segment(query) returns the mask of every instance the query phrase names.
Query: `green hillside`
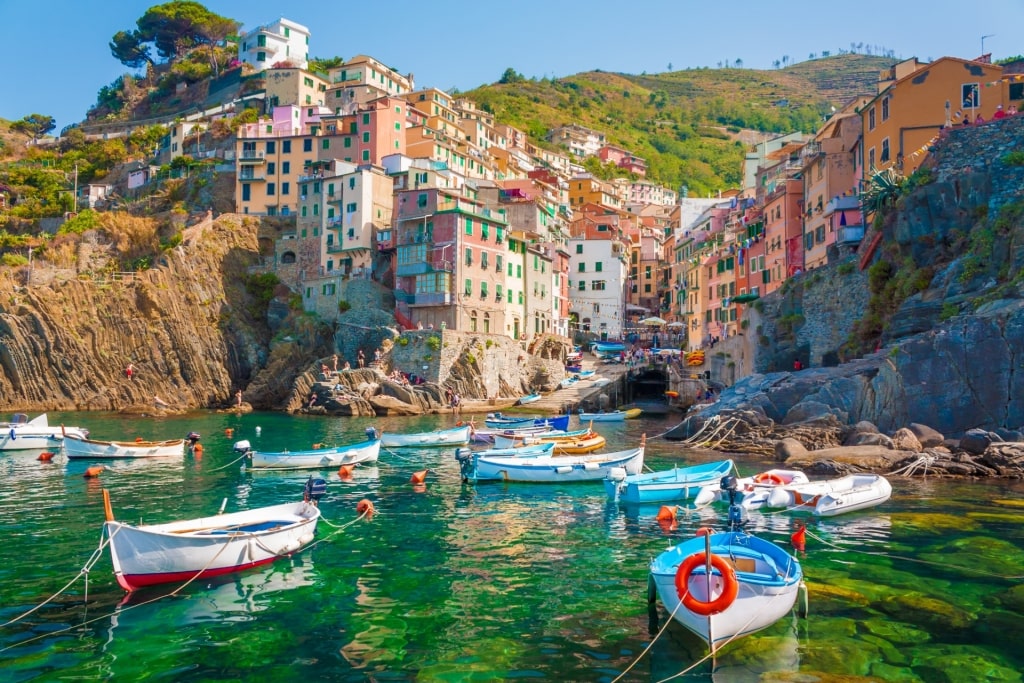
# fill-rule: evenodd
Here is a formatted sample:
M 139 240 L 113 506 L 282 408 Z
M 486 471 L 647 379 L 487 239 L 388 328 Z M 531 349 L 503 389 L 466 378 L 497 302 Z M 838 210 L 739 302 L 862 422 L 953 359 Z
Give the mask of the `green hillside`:
M 497 120 L 524 130 L 539 144 L 551 128 L 576 123 L 604 133 L 610 143 L 623 147 L 648 160 L 648 178 L 675 189 L 685 184 L 695 196 L 737 186 L 740 179 L 741 163 L 746 146 L 741 131 L 765 133 L 814 132 L 834 105 L 837 109 L 858 94 L 875 92 L 878 73 L 892 64 L 892 59 L 854 54 L 844 54 L 804 62 L 781 69 L 765 71 L 738 68 L 685 70 L 658 74 L 631 75 L 596 71 L 559 79 L 527 80 L 507 71 L 503 82 L 460 93 L 495 115 Z M 600 169 L 592 160 L 587 168 L 605 177 L 616 174 L 610 169 Z

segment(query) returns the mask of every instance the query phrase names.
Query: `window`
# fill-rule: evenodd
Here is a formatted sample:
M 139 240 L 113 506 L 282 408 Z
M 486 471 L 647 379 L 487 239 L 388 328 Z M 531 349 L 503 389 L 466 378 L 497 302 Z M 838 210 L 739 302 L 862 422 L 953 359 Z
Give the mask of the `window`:
M 357 210 L 357 202 L 346 203 L 345 209 L 346 213 L 355 213 Z
M 585 262 L 580 262 L 578 265 L 578 272 L 582 273 L 587 271 L 586 270 Z
M 467 247 L 465 250 L 465 265 L 471 266 L 473 263 L 472 249 Z
M 644 292 L 646 293 L 650 293 L 651 291 L 651 285 L 649 284 L 645 284 L 644 287 Z
M 881 102 L 881 119 L 883 122 L 889 119 L 889 97 L 884 97 Z
M 604 291 L 606 288 L 606 282 L 602 280 L 591 281 L 591 289 L 595 291 Z
M 961 85 L 962 93 L 962 102 L 964 107 L 972 108 L 976 108 L 980 106 L 980 87 L 978 83 L 971 83 Z
M 517 264 L 516 267 L 516 278 L 518 279 L 522 279 L 522 266 Z
M 361 154 L 362 161 L 366 162 L 370 161 L 370 151 L 368 150 L 364 150 Z
M 483 299 L 487 297 L 488 293 L 487 282 L 485 281 L 481 281 L 480 297 Z
M 365 143 L 369 143 L 370 141 L 370 132 L 364 132 L 362 135 L 362 142 Z
M 813 248 L 814 244 L 814 234 L 811 232 L 809 232 L 804 234 L 804 245 L 805 251 L 809 251 Z
M 599 261 L 595 263 L 595 271 L 598 272 L 602 272 L 603 268 L 603 262 Z
M 500 272 L 503 267 L 503 258 L 501 254 L 497 254 L 495 259 L 496 261 L 496 271 Z
M 481 268 L 486 269 L 488 266 L 488 253 L 481 250 L 480 261 Z
M 257 53 L 257 62 L 262 62 L 266 61 L 266 53 L 261 51 Z
M 576 245 L 576 253 L 578 254 L 582 254 L 583 252 L 583 245 L 582 243 Z
M 281 168 L 282 174 L 286 175 L 290 174 L 290 162 L 286 161 L 282 161 L 282 166 Z
M 281 182 L 281 195 L 290 195 L 290 182 Z
M 267 196 L 275 196 L 276 190 L 275 183 L 267 183 L 266 188 L 266 192 Z
M 242 183 L 242 201 L 251 201 L 251 187 L 249 183 Z
M 465 227 L 465 233 L 468 237 L 473 235 L 473 222 L 471 218 L 466 218 Z
M 267 154 L 274 154 L 276 149 L 275 141 L 268 141 L 266 144 L 266 150 Z
M 267 175 L 275 175 L 276 168 L 274 162 L 268 162 L 267 165 Z
M 471 296 L 473 291 L 472 284 L 472 280 L 467 278 L 465 281 L 464 292 L 465 296 Z
M 498 284 L 495 289 L 495 300 L 500 302 L 503 297 L 502 285 Z
M 330 139 L 328 138 L 323 138 L 322 141 L 322 149 L 327 151 L 330 147 Z
M 881 149 L 880 162 L 886 162 L 890 161 L 889 138 L 883 138 L 881 145 Z
M 303 152 L 311 152 L 313 149 L 313 142 L 311 138 L 303 139 Z
M 578 282 L 578 287 L 579 291 L 585 291 L 586 289 L 586 283 L 583 279 Z
M 869 131 L 874 130 L 876 126 L 876 120 L 875 109 L 873 106 L 868 112 L 868 127 Z
M 371 115 L 368 113 L 364 113 L 362 117 L 362 122 L 364 125 L 368 125 L 372 122 L 370 121 Z
M 352 143 L 352 139 L 349 137 L 345 137 L 344 140 L 343 147 L 346 148 L 351 148 Z
M 282 153 L 287 154 L 291 153 L 291 140 L 283 140 L 282 143 Z M 288 171 L 283 171 L 286 173 Z M 288 162 L 283 162 L 286 163 Z
M 1011 101 L 1015 101 L 1024 99 L 1024 83 L 1018 83 L 1009 83 L 1008 97 Z
M 868 165 L 867 163 L 868 168 L 873 170 L 875 166 L 875 158 L 876 152 L 875 148 L 870 148 L 868 152 Z

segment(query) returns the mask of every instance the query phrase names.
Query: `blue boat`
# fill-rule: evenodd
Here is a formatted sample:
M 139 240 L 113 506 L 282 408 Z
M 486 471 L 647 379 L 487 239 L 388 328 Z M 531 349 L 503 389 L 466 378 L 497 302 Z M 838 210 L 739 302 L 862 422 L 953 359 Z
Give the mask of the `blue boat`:
M 621 342 L 605 341 L 603 342 L 594 342 L 591 347 L 592 353 L 596 356 L 618 355 L 625 350 L 625 345 Z
M 545 426 L 550 429 L 564 431 L 568 428 L 569 418 L 569 414 L 565 415 L 553 417 L 535 417 L 515 418 L 504 416 L 500 413 L 494 413 L 488 415 L 485 421 L 485 427 L 492 429 L 518 429 L 537 426 Z
M 628 475 L 624 471 L 612 470 L 604 481 L 605 489 L 610 499 L 627 503 L 650 503 L 687 500 L 696 496 L 704 486 L 718 482 L 735 468 L 733 461 L 729 459 L 668 470 Z
M 671 617 L 704 640 L 712 653 L 725 644 L 745 635 L 767 628 L 789 614 L 796 603 L 798 596 L 803 596 L 797 612 L 804 617 L 807 612 L 807 592 L 804 586 L 802 569 L 797 559 L 780 546 L 742 531 L 745 524 L 743 509 L 735 504 L 736 477 L 728 477 L 722 482 L 730 494 L 729 530 L 721 533 L 702 533 L 663 552 L 651 562 L 649 568 L 648 601 L 652 603 L 658 598 Z

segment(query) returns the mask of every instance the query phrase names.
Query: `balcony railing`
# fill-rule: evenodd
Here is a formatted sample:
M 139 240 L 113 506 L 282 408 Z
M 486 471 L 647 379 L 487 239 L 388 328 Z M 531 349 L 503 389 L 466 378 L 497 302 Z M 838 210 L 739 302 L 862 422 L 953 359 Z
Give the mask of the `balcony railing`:
M 409 305 L 422 306 L 427 306 L 450 305 L 452 302 L 451 292 L 419 292 L 414 295 L 414 301 L 409 301 Z
M 267 176 L 263 173 L 254 172 L 251 168 L 245 168 L 240 170 L 238 177 L 238 181 L 265 181 Z
M 253 163 L 262 164 L 265 160 L 265 153 L 261 151 L 243 149 L 239 154 L 236 160 L 241 163 Z
M 865 233 L 865 225 L 847 225 L 838 228 L 837 237 L 837 243 L 842 244 L 847 244 L 858 243 L 862 241 Z

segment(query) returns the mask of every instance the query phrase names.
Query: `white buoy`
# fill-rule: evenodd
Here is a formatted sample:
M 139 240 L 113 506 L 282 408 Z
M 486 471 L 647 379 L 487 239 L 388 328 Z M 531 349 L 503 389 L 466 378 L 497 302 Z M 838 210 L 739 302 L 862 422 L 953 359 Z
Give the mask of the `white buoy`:
M 260 426 L 256 426 L 255 431 L 256 434 L 259 435 L 261 434 L 261 428 Z

